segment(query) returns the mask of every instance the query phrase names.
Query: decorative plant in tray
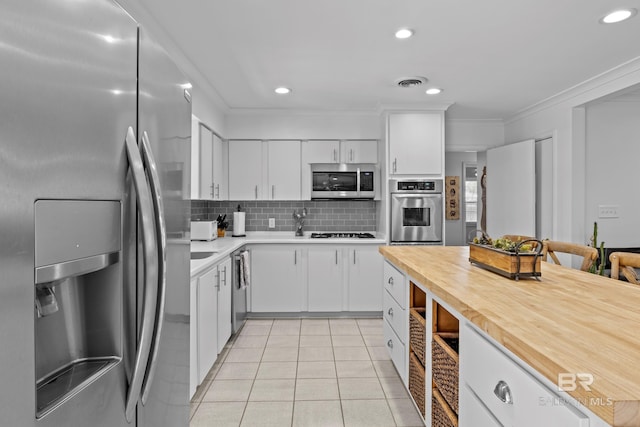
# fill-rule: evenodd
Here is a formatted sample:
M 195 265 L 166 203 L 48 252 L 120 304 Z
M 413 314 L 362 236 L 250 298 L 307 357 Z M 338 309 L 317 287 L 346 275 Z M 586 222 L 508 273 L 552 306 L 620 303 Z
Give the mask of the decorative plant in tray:
M 540 265 L 542 246 L 542 242 L 535 239 L 529 239 L 513 241 L 506 237 L 502 237 L 494 240 L 484 233 L 479 237 L 475 237 L 470 245 L 470 250 L 469 261 L 474 264 L 491 271 L 512 279 L 518 280 L 522 277 L 533 277 L 537 279 L 541 276 Z

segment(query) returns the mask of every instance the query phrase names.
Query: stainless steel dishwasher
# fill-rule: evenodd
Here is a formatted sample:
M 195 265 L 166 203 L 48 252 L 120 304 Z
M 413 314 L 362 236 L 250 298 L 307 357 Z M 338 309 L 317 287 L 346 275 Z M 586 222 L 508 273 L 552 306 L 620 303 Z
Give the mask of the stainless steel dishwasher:
M 232 297 L 232 332 L 235 334 L 241 329 L 246 319 L 247 311 L 247 287 L 242 287 L 240 277 L 241 273 L 241 254 L 248 251 L 244 249 L 232 253 L 232 284 L 233 288 Z M 248 256 L 245 260 L 249 260 Z

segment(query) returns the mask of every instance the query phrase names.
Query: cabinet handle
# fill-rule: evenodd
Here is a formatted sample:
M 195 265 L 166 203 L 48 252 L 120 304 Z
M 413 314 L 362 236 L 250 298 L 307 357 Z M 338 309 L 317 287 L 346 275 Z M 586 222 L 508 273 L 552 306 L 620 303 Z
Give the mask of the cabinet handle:
M 272 199 L 275 200 L 275 185 L 272 185 Z
M 258 187 L 256 184 L 255 189 L 255 198 L 257 201 L 258 197 Z
M 389 316 L 393 317 L 393 308 L 391 308 L 393 307 L 389 308 L 388 312 Z
M 353 162 L 353 149 L 350 149 L 350 161 Z
M 393 343 L 391 339 L 389 339 L 387 343 L 387 346 L 392 349 L 393 349 Z
M 335 254 L 335 262 L 337 266 L 338 263 L 338 252 L 336 249 Z
M 215 198 L 219 199 L 220 197 L 220 184 L 216 184 L 215 187 L 215 189 L 216 193 Z
M 226 286 L 227 284 L 227 268 L 225 265 L 223 268 L 224 283 L 223 281 L 224 284 L 222 285 Z
M 513 404 L 513 399 L 511 391 L 508 385 L 505 381 L 501 380 L 496 384 L 494 390 L 494 394 L 504 403 L 511 405 Z
M 337 153 L 336 149 L 333 149 L 333 158 L 334 162 L 337 162 Z
M 294 250 L 294 265 L 297 265 L 297 250 Z
M 388 282 L 388 284 L 393 285 L 394 285 L 394 282 L 393 277 L 389 277 Z
M 210 191 L 211 197 L 213 198 L 215 197 L 214 192 L 214 184 L 212 183 L 210 187 L 211 190 Z
M 393 165 L 393 171 L 394 173 L 397 172 L 397 158 L 394 158 Z
M 354 250 L 353 253 L 353 263 L 355 266 L 356 262 L 356 250 Z
M 215 279 L 216 277 L 216 282 L 215 286 L 218 292 L 220 291 L 220 273 L 218 272 L 216 272 Z

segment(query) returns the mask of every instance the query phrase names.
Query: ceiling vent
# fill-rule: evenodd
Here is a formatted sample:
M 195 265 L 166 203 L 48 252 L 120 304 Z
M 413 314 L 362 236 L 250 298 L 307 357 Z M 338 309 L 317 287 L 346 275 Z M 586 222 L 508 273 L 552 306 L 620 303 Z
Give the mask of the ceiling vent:
M 420 86 L 426 83 L 428 80 L 427 78 L 418 76 L 413 76 L 415 77 L 405 77 L 397 80 L 396 83 L 399 86 L 404 88 L 408 88 Z

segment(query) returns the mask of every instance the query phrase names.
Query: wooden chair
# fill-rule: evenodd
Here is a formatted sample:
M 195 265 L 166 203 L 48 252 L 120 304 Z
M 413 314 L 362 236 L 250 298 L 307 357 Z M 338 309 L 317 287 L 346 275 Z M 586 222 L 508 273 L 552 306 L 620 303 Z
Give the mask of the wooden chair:
M 638 275 L 635 268 L 640 268 L 640 254 L 636 253 L 622 252 L 614 252 L 609 255 L 609 259 L 611 263 L 611 278 L 619 279 L 620 272 L 625 277 L 628 282 L 640 285 L 640 280 L 638 279 Z
M 542 259 L 546 262 L 549 255 L 555 264 L 561 265 L 555 253 L 567 253 L 583 257 L 583 261 L 580 270 L 584 271 L 588 271 L 591 266 L 596 260 L 598 257 L 598 249 L 589 246 L 572 243 L 546 240 L 543 241 Z

